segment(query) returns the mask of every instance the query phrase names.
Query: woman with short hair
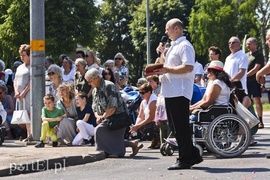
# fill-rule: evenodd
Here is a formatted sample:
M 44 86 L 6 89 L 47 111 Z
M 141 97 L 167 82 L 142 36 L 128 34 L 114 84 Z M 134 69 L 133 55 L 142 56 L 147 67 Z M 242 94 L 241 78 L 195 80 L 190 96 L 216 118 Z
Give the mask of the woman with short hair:
M 138 146 L 138 141 L 130 141 L 124 140 L 124 135 L 127 128 L 123 128 L 116 130 L 109 130 L 107 123 L 109 117 L 115 114 L 119 114 L 127 111 L 127 107 L 124 103 L 120 93 L 114 83 L 103 79 L 102 76 L 98 70 L 94 68 L 90 70 L 86 73 L 85 77 L 89 84 L 94 88 L 92 93 L 93 97 L 93 102 L 92 106 L 96 119 L 97 126 L 95 129 L 95 135 L 96 149 L 99 151 L 104 151 L 108 157 L 123 157 L 126 151 L 124 147 L 132 147 L 132 153 L 129 155 L 134 157 L 143 146 L 142 144 Z

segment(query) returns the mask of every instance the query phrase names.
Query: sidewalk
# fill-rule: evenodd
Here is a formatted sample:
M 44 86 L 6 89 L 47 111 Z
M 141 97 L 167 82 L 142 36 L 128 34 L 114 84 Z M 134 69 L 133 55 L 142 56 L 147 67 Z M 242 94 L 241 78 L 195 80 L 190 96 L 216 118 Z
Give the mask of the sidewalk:
M 6 140 L 0 148 L 1 155 L 0 162 L 0 177 L 34 172 L 37 171 L 42 171 L 50 169 L 61 169 L 70 166 L 84 164 L 105 159 L 104 153 L 95 151 L 95 146 L 76 146 L 54 147 L 45 145 L 45 148 L 35 148 L 34 145 L 27 145 L 23 142 L 19 143 L 14 143 L 14 140 Z

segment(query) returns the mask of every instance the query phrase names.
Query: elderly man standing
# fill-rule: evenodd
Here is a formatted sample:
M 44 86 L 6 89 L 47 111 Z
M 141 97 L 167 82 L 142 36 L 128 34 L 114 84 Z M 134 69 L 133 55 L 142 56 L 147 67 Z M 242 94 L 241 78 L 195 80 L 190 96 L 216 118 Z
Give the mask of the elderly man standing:
M 178 144 L 178 149 L 179 157 L 176 162 L 176 163 L 169 167 L 168 166 L 168 170 L 189 169 L 190 167 L 203 161 L 203 160 L 199 153 L 198 149 L 194 147 L 192 142 L 191 135 L 191 131 L 189 127 L 189 106 L 193 91 L 194 75 L 193 70 L 195 62 L 195 52 L 193 47 L 189 41 L 183 35 L 183 31 L 184 27 L 182 21 L 179 19 L 175 18 L 168 21 L 166 25 L 165 32 L 172 41 L 171 46 L 166 55 L 165 63 L 163 68 L 154 71 L 159 74 L 163 74 L 161 81 L 161 93 L 165 99 L 165 104 L 168 120 L 173 128 L 174 133 Z M 165 50 L 165 46 L 160 43 L 156 50 L 161 53 Z
M 269 59 L 267 63 L 262 69 L 258 71 L 256 75 L 256 79 L 259 84 L 264 84 L 264 75 L 269 74 L 270 72 L 270 57 L 269 55 Z M 268 29 L 266 36 L 266 43 L 268 46 L 270 50 L 270 29 Z M 270 154 L 268 154 L 267 153 L 266 158 L 270 158 Z
M 232 81 L 240 80 L 244 89 L 246 93 L 248 93 L 247 86 L 247 76 L 248 62 L 248 58 L 246 54 L 241 50 L 240 49 L 240 41 L 238 37 L 232 36 L 234 37 L 231 37 L 228 43 L 231 54 L 226 58 L 224 68 L 225 72 L 228 73 L 231 78 L 231 82 Z
M 255 38 L 251 37 L 247 39 L 246 46 L 249 51 L 247 54 L 249 62 L 248 63 L 247 83 L 248 93 L 249 97 L 254 99 L 254 102 L 256 106 L 256 111 L 260 121 L 259 126 L 259 128 L 264 128 L 264 125 L 262 120 L 262 116 L 263 112 L 261 100 L 261 86 L 256 80 L 256 74 L 264 65 L 264 59 L 263 54 L 259 51 L 257 49 L 257 42 Z

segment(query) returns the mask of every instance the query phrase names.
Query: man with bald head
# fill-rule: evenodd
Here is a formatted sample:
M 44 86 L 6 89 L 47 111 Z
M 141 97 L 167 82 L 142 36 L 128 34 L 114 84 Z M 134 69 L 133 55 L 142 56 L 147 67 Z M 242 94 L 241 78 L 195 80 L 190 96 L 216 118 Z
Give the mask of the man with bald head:
M 229 48 L 231 52 L 231 54 L 226 58 L 224 66 L 224 71 L 229 74 L 230 78 L 231 76 L 231 81 L 235 81 L 240 80 L 242 84 L 242 86 L 246 93 L 248 93 L 247 86 L 247 76 L 248 62 L 248 58 L 246 54 L 239 48 L 241 48 L 240 41 L 238 37 L 232 36 L 234 37 L 231 37 L 228 43 Z
M 247 54 L 248 58 L 248 66 L 247 79 L 247 83 L 248 95 L 253 99 L 256 106 L 256 111 L 260 121 L 259 126 L 259 128 L 264 128 L 264 126 L 262 118 L 263 112 L 261 100 L 261 86 L 256 80 L 256 74 L 264 65 L 264 58 L 263 54 L 259 51 L 257 49 L 257 41 L 255 38 L 251 37 L 249 38 L 248 38 L 246 42 L 246 46 L 249 51 Z
M 161 80 L 161 93 L 165 98 L 165 103 L 167 114 L 168 119 L 176 138 L 178 145 L 178 149 L 179 157 L 174 165 L 168 167 L 168 170 L 185 169 L 190 169 L 190 167 L 203 161 L 203 160 L 199 153 L 198 149 L 194 147 L 192 142 L 191 135 L 191 131 L 189 127 L 189 106 L 193 91 L 194 75 L 193 70 L 195 62 L 195 52 L 193 47 L 183 34 L 184 25 L 180 19 L 175 18 L 168 21 L 166 25 L 165 32 L 168 36 L 171 41 L 172 39 L 171 46 L 166 55 L 165 63 L 163 68 L 156 70 L 157 74 L 163 74 Z M 157 50 L 157 53 L 164 53 L 165 47 L 161 42 L 156 50 Z

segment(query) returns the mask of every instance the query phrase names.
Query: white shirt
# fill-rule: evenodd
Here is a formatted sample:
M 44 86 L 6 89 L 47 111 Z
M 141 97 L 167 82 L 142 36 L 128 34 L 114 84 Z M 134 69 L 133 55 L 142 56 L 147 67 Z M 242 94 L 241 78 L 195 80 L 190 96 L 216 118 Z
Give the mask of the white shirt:
M 210 90 L 212 87 L 212 86 L 216 85 L 220 86 L 221 90 L 220 93 L 217 98 L 213 104 L 214 105 L 228 105 L 229 103 L 230 93 L 230 89 L 224 82 L 219 80 L 220 79 L 216 79 L 213 81 L 209 80 L 208 83 L 206 90 L 206 92 L 204 93 L 208 94 Z
M 241 50 L 240 50 L 234 54 L 231 54 L 226 58 L 224 67 L 224 71 L 229 74 L 229 75 L 231 78 L 236 75 L 239 71 L 240 69 L 244 69 L 246 70 L 244 75 L 240 80 L 242 84 L 243 88 L 247 94 L 247 76 L 248 62 L 248 58 L 246 54 Z
M 152 101 L 157 101 L 157 96 L 155 94 L 151 94 L 149 99 L 148 102 L 144 99 L 142 102 L 143 107 L 144 111 L 144 119 L 147 119 L 149 116 L 149 105 L 150 105 Z
M 191 72 L 182 74 L 175 74 L 167 73 L 162 76 L 161 81 L 161 92 L 165 98 L 176 97 L 184 96 L 185 97 L 190 100 L 191 100 L 193 92 L 194 77 L 194 71 Z M 176 40 L 177 41 L 172 42 L 172 46 L 170 48 L 167 53 L 166 58 L 164 65 L 164 67 L 174 67 L 182 65 L 189 65 L 194 66 L 195 62 L 195 52 L 192 45 L 191 44 L 187 39 L 186 41 L 186 37 L 181 37 Z
M 75 69 L 71 69 L 69 73 L 70 74 L 64 74 L 64 71 L 62 71 L 62 76 L 63 82 L 67 82 L 71 84 L 72 85 L 74 85 L 75 73 Z
M 196 72 L 193 74 L 198 75 L 203 75 L 204 73 L 203 67 L 202 64 L 197 61 L 196 60 L 193 71 Z
M 196 60 L 194 67 L 193 72 L 194 70 L 195 78 L 198 74 L 199 75 L 202 77 L 204 73 L 203 67 L 202 64 L 197 61 Z M 201 85 L 201 81 L 200 81 L 197 83 L 195 84 Z

